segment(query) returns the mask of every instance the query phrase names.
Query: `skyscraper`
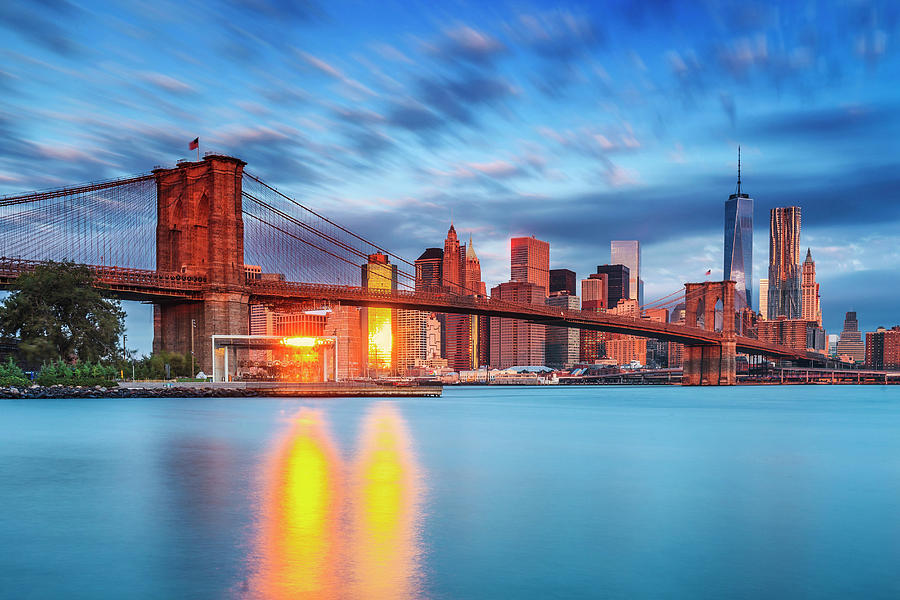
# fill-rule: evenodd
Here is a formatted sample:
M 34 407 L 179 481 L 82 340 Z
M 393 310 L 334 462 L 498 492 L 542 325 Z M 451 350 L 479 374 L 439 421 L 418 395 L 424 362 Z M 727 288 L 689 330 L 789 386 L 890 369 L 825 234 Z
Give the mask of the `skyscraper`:
M 615 307 L 620 300 L 631 298 L 630 291 L 630 275 L 629 268 L 622 264 L 612 264 L 610 265 L 599 265 L 597 268 L 597 274 L 606 274 L 608 279 L 606 288 L 607 302 L 606 308 L 610 309 Z
M 759 280 L 759 312 L 763 320 L 768 318 L 768 278 L 763 278 Z
M 863 362 L 865 359 L 865 344 L 862 340 L 862 336 L 858 329 L 858 323 L 856 313 L 851 311 L 846 313 L 844 324 L 837 346 L 837 354 L 842 357 L 846 356 L 857 362 Z
M 820 305 L 819 286 L 815 279 L 815 263 L 812 259 L 809 247 L 806 257 L 802 265 L 801 288 L 802 319 L 809 321 L 816 321 L 821 327 L 822 323 L 822 318 Z
M 580 351 L 580 330 L 576 328 L 571 328 L 551 326 L 546 327 L 546 365 L 555 368 L 570 368 L 578 362 Z M 547 299 L 547 305 L 569 310 L 578 310 L 581 306 L 580 300 L 578 296 L 568 294 L 564 291 L 555 293 Z
M 481 280 L 480 262 L 470 241 L 469 248 L 464 244 L 460 245 L 453 225 L 451 224 L 444 245 L 442 269 L 443 290 L 463 295 L 484 295 L 486 286 Z M 445 324 L 444 339 L 445 357 L 450 367 L 460 371 L 478 367 L 478 318 L 470 315 L 454 314 L 447 314 L 443 316 Z
M 576 288 L 576 276 L 575 272 L 568 269 L 550 269 L 550 293 L 559 292 L 564 292 L 571 296 L 577 295 Z
M 604 273 L 602 274 L 592 274 L 586 279 L 582 279 L 582 305 L 584 310 L 598 310 L 608 308 L 608 275 Z
M 549 295 L 550 286 L 549 257 L 550 251 L 548 242 L 539 240 L 533 236 L 512 238 L 510 246 L 511 250 L 511 282 L 528 282 L 533 283 L 543 288 L 545 297 Z
M 486 289 L 485 284 L 481 279 L 481 274 L 480 261 L 475 251 L 471 233 L 470 238 L 465 251 L 465 291 L 466 295 L 476 294 L 482 296 L 486 296 Z
M 427 248 L 415 262 L 416 276 L 416 291 L 435 292 L 440 292 L 442 287 L 443 248 Z
M 628 268 L 629 274 L 629 279 L 628 290 L 623 297 L 641 301 L 641 284 L 640 273 L 641 255 L 640 242 L 636 240 L 616 240 L 610 242 L 611 254 L 610 264 L 615 265 L 624 265 Z M 616 306 L 611 303 L 611 307 Z
M 543 365 L 545 360 L 545 344 L 546 326 L 514 319 L 491 317 L 490 322 L 490 362 L 492 367 L 504 369 L 514 366 L 536 366 Z M 546 297 L 545 288 L 531 282 L 523 281 L 512 281 L 496 285 L 491 291 L 491 298 L 524 304 L 544 305 Z
M 608 283 L 608 274 L 592 274 L 586 279 L 582 279 L 582 310 L 599 312 L 606 311 L 608 299 L 607 293 Z M 588 363 L 593 363 L 605 355 L 605 332 L 582 329 L 580 333 L 580 361 Z
M 801 315 L 801 275 L 799 253 L 799 241 L 801 225 L 801 208 L 796 206 L 773 208 L 770 213 L 769 261 L 768 279 L 769 289 L 767 302 L 768 310 L 767 318 L 771 320 L 781 315 L 789 319 L 799 319 Z
M 739 146 L 737 188 L 735 193 L 730 195 L 725 204 L 724 245 L 724 279 L 735 281 L 735 310 L 739 311 L 745 308 L 752 308 L 752 249 L 753 219 L 753 199 L 747 194 L 742 192 L 741 186 L 740 148 Z
M 460 246 L 455 228 L 451 222 L 444 244 L 442 271 L 442 282 L 444 290 L 453 293 L 460 293 L 465 284 L 465 256 Z

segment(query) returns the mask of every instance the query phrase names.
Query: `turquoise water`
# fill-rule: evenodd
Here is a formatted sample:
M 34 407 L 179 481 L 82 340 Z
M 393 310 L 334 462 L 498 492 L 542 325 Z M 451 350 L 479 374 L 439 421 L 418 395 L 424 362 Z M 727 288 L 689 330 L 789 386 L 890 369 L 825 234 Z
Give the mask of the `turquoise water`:
M 900 387 L 796 386 L 790 387 L 688 388 L 669 387 L 449 388 L 442 399 L 365 400 L 361 399 L 193 399 L 0 401 L 0 597 L 7 598 L 799 598 L 900 598 Z

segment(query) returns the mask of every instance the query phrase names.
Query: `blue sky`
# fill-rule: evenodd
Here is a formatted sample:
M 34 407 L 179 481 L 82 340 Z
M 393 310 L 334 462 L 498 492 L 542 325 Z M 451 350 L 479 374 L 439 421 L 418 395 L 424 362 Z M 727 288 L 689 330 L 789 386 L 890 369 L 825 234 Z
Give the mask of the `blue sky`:
M 508 278 L 508 237 L 530 233 L 550 242 L 552 267 L 572 268 L 580 278 L 608 260 L 610 239 L 641 239 L 646 299 L 662 296 L 711 270 L 722 276 L 723 202 L 734 189 L 736 146 L 743 146 L 744 189 L 755 198 L 754 288 L 766 272 L 769 207 L 796 204 L 803 208 L 802 243 L 816 259 L 827 331 L 839 333 L 845 310 L 857 310 L 863 329 L 900 323 L 900 217 L 898 44 L 900 5 L 890 1 L 796 2 L 443 2 L 318 3 L 312 0 L 232 0 L 210 4 L 157 1 L 118 4 L 47 0 L 0 4 L 0 194 L 141 172 L 189 156 L 186 143 L 199 135 L 202 148 L 240 155 L 255 173 L 317 209 L 410 258 L 443 240 L 451 213 L 462 238 L 473 234 L 488 287 Z M 149 313 L 129 303 L 130 342 L 149 351 Z

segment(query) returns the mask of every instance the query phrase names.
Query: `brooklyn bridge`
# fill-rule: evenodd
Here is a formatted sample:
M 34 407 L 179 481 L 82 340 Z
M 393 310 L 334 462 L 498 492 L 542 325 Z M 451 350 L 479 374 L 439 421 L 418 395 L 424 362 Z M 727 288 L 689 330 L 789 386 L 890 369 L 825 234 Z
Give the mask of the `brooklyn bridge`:
M 681 298 L 685 305 L 685 324 L 665 323 L 601 312 L 568 310 L 542 305 L 516 303 L 469 294 L 432 291 L 417 283 L 413 263 L 337 223 L 245 170 L 245 161 L 221 154 L 208 154 L 200 161 L 181 161 L 175 168 L 157 168 L 143 175 L 0 198 L 0 287 L 9 287 L 18 276 L 47 260 L 68 260 L 91 267 L 96 286 L 112 297 L 154 304 L 154 350 L 189 353 L 192 337 L 208 341 L 212 335 L 248 335 L 250 304 L 320 308 L 336 304 L 365 307 L 379 307 L 511 318 L 548 325 L 628 334 L 684 344 L 684 383 L 690 385 L 730 385 L 736 382 L 736 353 L 796 361 L 810 366 L 824 363 L 826 357 L 737 335 L 735 312 L 715 307 L 734 307 L 734 281 L 686 283 Z M 401 267 L 396 290 L 360 286 L 361 265 L 374 253 L 385 254 Z M 211 372 L 213 358 L 209 344 L 200 342 L 195 349 L 200 368 Z M 245 265 L 259 266 L 265 277 L 249 277 Z

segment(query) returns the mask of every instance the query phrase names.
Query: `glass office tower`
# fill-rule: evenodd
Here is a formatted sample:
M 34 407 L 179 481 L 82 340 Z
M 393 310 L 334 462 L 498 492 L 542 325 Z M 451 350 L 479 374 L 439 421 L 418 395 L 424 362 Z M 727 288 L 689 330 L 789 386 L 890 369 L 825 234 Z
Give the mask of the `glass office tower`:
M 629 283 L 627 297 L 641 302 L 641 282 L 640 271 L 641 255 L 640 242 L 637 240 L 615 240 L 611 242 L 611 265 L 625 265 L 629 271 Z M 610 308 L 615 307 L 611 303 Z
M 723 271 L 725 280 L 735 280 L 735 310 L 752 307 L 752 269 L 753 199 L 741 190 L 740 154 L 739 150 L 737 191 L 725 202 L 724 242 L 724 266 Z

